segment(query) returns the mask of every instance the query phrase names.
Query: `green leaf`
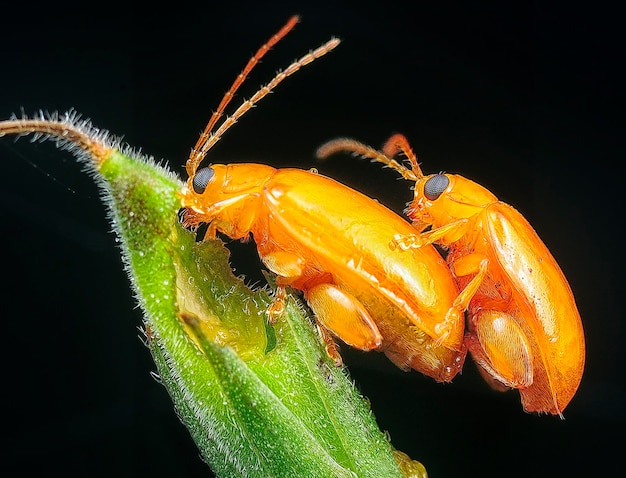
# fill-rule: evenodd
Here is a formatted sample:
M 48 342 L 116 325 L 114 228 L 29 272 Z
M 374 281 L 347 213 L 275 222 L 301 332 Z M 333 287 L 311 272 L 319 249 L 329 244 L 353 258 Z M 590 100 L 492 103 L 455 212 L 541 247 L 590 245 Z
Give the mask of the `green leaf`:
M 206 461 L 218 477 L 381 477 L 426 476 L 422 465 L 395 451 L 378 427 L 366 400 L 358 393 L 345 369 L 336 367 L 328 356 L 304 308 L 296 298 L 290 296 L 285 312 L 275 325 L 268 325 L 265 312 L 271 301 L 267 290 L 251 290 L 233 274 L 228 263 L 228 250 L 217 240 L 197 243 L 194 235 L 179 225 L 178 214 L 182 181 L 165 168 L 124 148 L 87 124 L 70 115 L 61 119 L 11 120 L 0 122 L 0 134 L 44 133 L 70 149 L 86 164 L 102 189 L 111 222 L 122 246 L 122 253 L 131 284 L 143 312 L 147 341 L 163 384 L 171 396 L 178 415 L 189 431 Z

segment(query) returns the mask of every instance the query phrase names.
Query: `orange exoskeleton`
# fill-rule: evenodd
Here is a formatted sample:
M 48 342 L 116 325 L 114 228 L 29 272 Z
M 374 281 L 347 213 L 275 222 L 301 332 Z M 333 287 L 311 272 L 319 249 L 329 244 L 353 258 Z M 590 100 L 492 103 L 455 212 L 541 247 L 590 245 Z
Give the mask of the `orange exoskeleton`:
M 463 341 L 464 313 L 473 290 L 460 292 L 442 256 L 431 246 L 403 251 L 390 246 L 389 236 L 398 233 L 408 236 L 413 232 L 411 224 L 373 199 L 312 170 L 279 169 L 256 163 L 218 164 L 197 168 L 207 152 L 227 129 L 286 76 L 334 47 L 338 41 L 332 41 L 296 62 L 246 102 L 213 133 L 216 122 L 243 79 L 269 46 L 262 47 L 235 82 L 214 114 L 187 161 L 188 182 L 182 193 L 183 223 L 192 229 L 207 223 L 206 237 L 213 238 L 219 232 L 233 239 L 254 239 L 261 260 L 268 269 L 277 275 L 275 299 L 268 312 L 270 322 L 277 320 L 283 310 L 287 286 L 301 291 L 314 314 L 330 355 L 340 364 L 341 360 L 330 334 L 361 350 L 381 350 L 400 368 L 417 370 L 439 381 L 450 381 L 462 367 L 466 352 Z M 293 19 L 270 41 L 273 45 L 294 26 Z
M 398 134 L 391 137 L 380 152 L 354 140 L 341 138 L 327 143 L 318 149 L 318 157 L 323 158 L 340 151 L 347 151 L 382 163 L 398 171 L 404 178 L 415 182 L 414 197 L 406 211 L 417 230 L 408 234 L 398 231 L 389 237 L 392 244 L 402 250 L 416 250 L 436 243 L 448 248 L 447 261 L 459 287 L 479 281 L 478 289 L 469 304 L 465 343 L 484 378 L 496 389 L 518 388 L 524 411 L 560 415 L 573 397 L 580 383 L 584 367 L 585 347 L 582 323 L 571 289 L 559 265 L 527 220 L 513 207 L 500 201 L 489 190 L 462 176 L 444 173 L 424 175 L 406 138 Z M 410 170 L 393 158 L 401 152 L 410 160 Z

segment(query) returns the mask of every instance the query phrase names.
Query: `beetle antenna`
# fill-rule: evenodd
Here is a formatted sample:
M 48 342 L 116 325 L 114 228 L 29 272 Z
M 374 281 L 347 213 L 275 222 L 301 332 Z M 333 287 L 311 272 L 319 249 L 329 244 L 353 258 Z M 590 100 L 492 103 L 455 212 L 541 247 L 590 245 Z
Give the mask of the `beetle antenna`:
M 382 150 L 385 156 L 392 158 L 401 152 L 409 160 L 413 174 L 418 178 L 423 178 L 424 176 L 417 160 L 417 157 L 413 151 L 406 137 L 402 134 L 397 133 L 391 136 L 385 143 Z
M 222 135 L 259 101 L 268 94 L 281 82 L 304 66 L 332 50 L 341 42 L 337 39 L 332 39 L 317 49 L 308 53 L 275 76 L 273 80 L 261 88 L 249 99 L 244 101 L 241 105 L 232 115 L 227 117 L 220 127 L 214 133 L 212 131 L 236 92 L 243 83 L 249 74 L 267 52 L 293 29 L 299 20 L 299 16 L 292 16 L 281 29 L 259 48 L 255 55 L 251 57 L 245 67 L 224 96 L 217 109 L 213 113 L 208 123 L 191 152 L 186 165 L 187 172 L 190 177 L 194 175 L 198 165 L 204 158 L 209 150 L 218 142 Z
M 244 101 L 236 111 L 232 115 L 227 117 L 221 126 L 211 135 L 203 146 L 202 151 L 204 156 L 209 149 L 217 143 L 223 134 L 257 103 L 274 89 L 279 84 L 285 79 L 316 59 L 324 55 L 333 49 L 340 43 L 339 39 L 333 38 L 315 50 L 311 51 L 290 65 L 284 70 L 277 73 L 275 77 L 268 83 L 262 87 L 249 99 Z
M 395 170 L 405 179 L 415 181 L 422 175 L 418 165 L 417 169 L 419 176 L 413 170 L 409 169 L 397 161 L 393 159 L 394 154 L 388 155 L 365 144 L 355 140 L 347 138 L 339 138 L 325 143 L 316 150 L 316 157 L 319 159 L 326 159 L 331 155 L 340 152 L 347 152 L 359 157 L 382 163 L 386 166 Z
M 284 26 L 265 43 L 259 48 L 255 55 L 252 56 L 242 71 L 237 77 L 229 89 L 223 97 L 218 107 L 213 113 L 209 121 L 190 154 L 187 164 L 187 171 L 190 176 L 194 173 L 197 166 L 202 160 L 207 152 L 202 149 L 210 137 L 211 133 L 217 122 L 222 116 L 225 109 L 233 98 L 235 93 L 244 82 L 249 74 L 267 52 L 294 28 L 299 20 L 299 16 L 292 16 Z

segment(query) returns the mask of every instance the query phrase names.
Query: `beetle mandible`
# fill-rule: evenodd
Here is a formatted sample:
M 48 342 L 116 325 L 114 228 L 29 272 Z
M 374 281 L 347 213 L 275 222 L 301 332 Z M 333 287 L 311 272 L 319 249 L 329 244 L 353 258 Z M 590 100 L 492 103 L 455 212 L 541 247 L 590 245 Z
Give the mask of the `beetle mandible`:
M 277 292 L 268 312 L 270 322 L 274 322 L 283 310 L 287 286 L 301 291 L 313 312 L 330 356 L 340 365 L 341 359 L 332 336 L 360 350 L 382 350 L 395 364 L 404 369 L 415 369 L 439 381 L 450 381 L 462 367 L 467 352 L 463 342 L 464 324 L 463 314 L 473 293 L 469 288 L 460 293 L 446 263 L 432 245 L 404 252 L 390 247 L 388 237 L 398 232 L 409 236 L 413 230 L 410 223 L 373 199 L 312 170 L 278 169 L 262 164 L 247 163 L 198 167 L 207 152 L 231 125 L 289 74 L 331 49 L 338 41 L 331 42 L 294 63 L 246 102 L 213 133 L 213 128 L 236 90 L 257 61 L 270 48 L 265 44 L 251 60 L 225 96 L 190 155 L 186 165 L 189 178 L 181 194 L 184 225 L 192 229 L 207 223 L 205 237 L 214 238 L 218 232 L 234 239 L 254 239 L 261 260 L 268 269 L 277 275 Z M 292 28 L 296 20 L 292 20 L 270 41 L 275 43 Z
M 414 197 L 405 211 L 418 231 L 407 234 L 399 232 L 390 237 L 392 244 L 402 250 L 412 250 L 436 243 L 448 248 L 447 261 L 460 288 L 477 280 L 481 283 L 469 304 L 465 343 L 484 378 L 496 389 L 519 389 L 524 410 L 528 412 L 550 413 L 561 416 L 579 386 L 584 369 L 585 347 L 582 323 L 571 288 L 555 259 L 529 223 L 515 208 L 501 201 L 486 188 L 460 175 L 442 174 L 424 175 L 405 136 L 397 134 L 390 137 L 380 152 L 355 140 L 342 138 L 330 141 L 318 149 L 317 156 L 323 158 L 340 151 L 346 151 L 384 164 L 398 171 L 404 178 L 415 182 Z M 403 153 L 412 165 L 410 170 L 393 158 Z

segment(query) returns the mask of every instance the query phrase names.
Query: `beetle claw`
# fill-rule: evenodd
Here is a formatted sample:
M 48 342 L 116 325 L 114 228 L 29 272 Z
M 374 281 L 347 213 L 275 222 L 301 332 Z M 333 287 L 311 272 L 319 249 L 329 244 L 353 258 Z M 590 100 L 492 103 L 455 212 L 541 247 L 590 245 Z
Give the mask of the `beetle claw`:
M 277 318 L 283 314 L 285 310 L 286 291 L 284 287 L 278 287 L 273 303 L 267 308 L 266 313 L 270 324 L 276 324 Z
M 399 249 L 403 251 L 408 250 L 412 248 L 418 248 L 422 246 L 423 242 L 418 235 L 404 235 L 396 234 L 393 239 L 390 243 L 389 246 L 391 250 L 395 250 Z

